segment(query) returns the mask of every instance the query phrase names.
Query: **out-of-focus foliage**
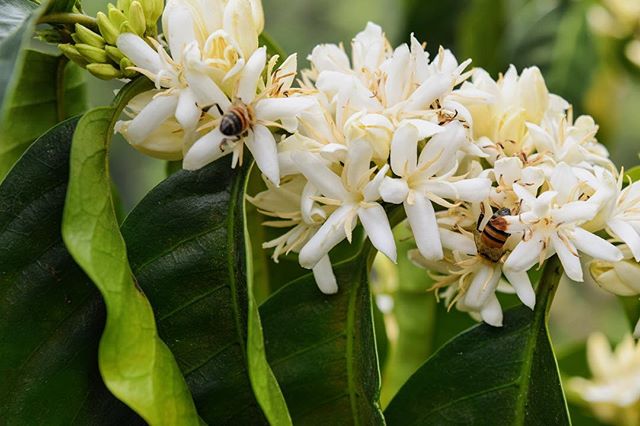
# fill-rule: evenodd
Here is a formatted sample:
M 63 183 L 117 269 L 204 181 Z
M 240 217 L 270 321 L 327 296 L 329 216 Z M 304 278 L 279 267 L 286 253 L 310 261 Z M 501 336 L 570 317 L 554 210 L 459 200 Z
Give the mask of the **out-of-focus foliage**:
M 77 115 L 86 110 L 84 75 L 81 69 L 61 56 L 54 56 L 33 50 L 27 50 L 24 60 L 24 66 L 18 79 L 14 95 L 10 97 L 5 105 L 5 109 L 0 119 L 0 181 L 27 147 L 38 137 L 61 120 Z

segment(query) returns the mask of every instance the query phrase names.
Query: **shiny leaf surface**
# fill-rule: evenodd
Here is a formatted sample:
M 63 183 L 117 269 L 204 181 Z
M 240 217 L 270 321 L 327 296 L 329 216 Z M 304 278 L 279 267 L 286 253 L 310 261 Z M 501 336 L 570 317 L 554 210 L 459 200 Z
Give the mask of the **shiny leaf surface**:
M 506 312 L 502 329 L 481 324 L 453 339 L 432 356 L 407 382 L 385 410 L 385 417 L 388 425 L 446 425 L 454 423 L 466 424 L 507 425 L 543 424 L 566 425 L 570 423 L 554 354 L 549 339 L 546 323 L 548 307 L 562 272 L 557 259 L 549 259 L 538 290 L 536 308 L 534 313 L 525 306 L 516 307 Z
M 138 423 L 135 414 L 110 394 L 102 382 L 98 369 L 97 356 L 99 336 L 104 325 L 104 306 L 98 293 L 88 278 L 73 261 L 64 246 L 60 233 L 63 207 L 68 179 L 68 162 L 71 139 L 78 119 L 72 119 L 59 124 L 36 141 L 0 186 L 0 314 L 0 401 L 0 418 L 15 424 L 49 424 L 54 419 L 57 424 L 81 424 Z

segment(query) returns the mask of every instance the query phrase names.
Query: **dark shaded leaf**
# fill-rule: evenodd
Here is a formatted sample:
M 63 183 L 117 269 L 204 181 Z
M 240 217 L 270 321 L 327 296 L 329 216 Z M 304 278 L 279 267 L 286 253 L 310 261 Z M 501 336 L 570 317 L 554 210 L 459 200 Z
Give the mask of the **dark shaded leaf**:
M 61 238 L 60 229 L 68 177 L 68 161 L 71 139 L 78 119 L 72 119 L 59 124 L 35 142 L 0 186 L 0 308 L 0 418 L 11 424 L 98 424 L 137 423 L 135 414 L 110 394 L 100 379 L 97 362 L 98 340 L 104 324 L 104 306 L 98 293 L 67 252 Z
M 503 328 L 495 328 L 485 324 L 479 325 L 453 339 L 430 358 L 410 379 L 391 402 L 384 412 L 388 425 L 447 425 L 451 424 L 512 425 L 536 424 L 545 425 L 566 425 L 570 423 L 555 359 L 546 328 L 546 320 L 549 304 L 562 272 L 558 260 L 552 257 L 548 262 L 538 290 L 536 308 L 533 312 L 523 305 L 506 311 Z
M 126 247 L 120 231 L 113 203 L 108 162 L 108 151 L 115 122 L 129 99 L 149 87 L 149 82 L 139 78 L 121 90 L 114 107 L 103 107 L 90 110 L 79 122 L 73 138 L 70 163 L 70 175 L 62 227 L 63 235 L 68 250 L 102 293 L 107 309 L 107 322 L 100 342 L 99 355 L 100 372 L 109 390 L 151 424 L 178 422 L 185 425 L 199 423 L 194 404 L 185 381 L 171 352 L 157 335 L 156 325 L 151 306 L 136 284 L 128 262 Z
M 249 373 L 249 361 L 247 350 L 257 351 L 247 341 L 249 327 L 260 327 L 248 322 L 249 297 L 246 274 L 243 210 L 245 169 L 233 170 L 226 158 L 195 172 L 177 171 L 153 190 L 132 212 L 123 225 L 122 231 L 127 243 L 129 258 L 138 282 L 154 307 L 160 335 L 173 352 L 185 376 L 194 397 L 200 416 L 210 424 L 265 424 L 266 420 L 253 393 Z M 272 412 L 273 424 L 282 424 L 287 421 L 277 417 L 283 413 Z M 262 372 L 264 376 L 271 372 Z
M 18 79 L 15 94 L 7 100 L 0 124 L 0 181 L 23 152 L 39 136 L 60 121 L 83 112 L 86 108 L 85 89 L 83 72 L 77 65 L 70 63 L 64 56 L 54 56 L 32 50 L 26 50 L 23 69 Z
M 379 376 L 371 309 L 371 298 L 367 282 L 369 249 L 364 249 L 355 257 L 334 266 L 340 290 L 336 295 L 325 296 L 319 291 L 311 273 L 283 287 L 268 299 L 260 308 L 265 331 L 268 359 L 280 384 L 295 424 L 360 424 L 367 425 L 384 424 L 379 405 Z
M 0 16 L 0 113 L 7 99 L 15 87 L 15 77 L 21 75 L 23 55 L 23 46 L 31 37 L 36 22 L 44 7 L 28 0 L 0 0 L 0 10 L 2 13 Z

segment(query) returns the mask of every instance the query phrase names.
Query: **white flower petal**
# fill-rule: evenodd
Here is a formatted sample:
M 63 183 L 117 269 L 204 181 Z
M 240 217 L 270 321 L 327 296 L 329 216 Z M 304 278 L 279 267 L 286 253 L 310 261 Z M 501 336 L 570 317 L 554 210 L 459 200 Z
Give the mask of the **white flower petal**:
M 534 233 L 529 240 L 519 242 L 514 250 L 510 254 L 504 264 L 505 269 L 510 269 L 517 272 L 528 271 L 533 265 L 537 263 L 544 246 L 543 242 L 539 235 Z
M 403 97 L 406 81 L 407 83 L 407 74 L 409 71 L 410 54 L 408 45 L 404 44 L 395 49 L 387 71 L 387 80 L 385 86 L 385 91 L 387 103 L 387 106 L 392 106 L 401 101 Z
M 122 33 L 117 40 L 117 46 L 120 51 L 133 62 L 136 66 L 152 72 L 154 74 L 158 74 L 162 67 L 162 63 L 157 52 L 138 35 L 131 33 Z
M 607 223 L 607 225 L 613 235 L 624 242 L 628 246 L 637 262 L 640 262 L 640 234 L 635 230 L 633 226 L 623 220 L 613 219 Z
M 344 187 L 341 179 L 332 171 L 328 168 L 322 160 L 312 153 L 306 152 L 294 152 L 292 157 L 300 173 L 304 174 L 307 179 L 314 184 L 323 195 L 338 200 L 343 200 L 348 198 L 348 194 Z
M 346 220 L 354 214 L 355 205 L 343 205 L 334 211 L 325 222 L 299 252 L 299 262 L 302 267 L 310 269 L 317 265 L 329 252 L 330 250 L 346 238 L 344 225 Z M 355 227 L 356 221 L 351 224 Z
M 345 164 L 347 186 L 353 189 L 360 187 L 362 183 L 368 181 L 370 165 L 373 152 L 369 143 L 361 139 L 350 142 L 347 154 L 347 160 Z
M 522 271 L 518 272 L 507 269 L 503 269 L 503 273 L 516 292 L 520 300 L 528 307 L 533 310 L 535 305 L 536 297 L 535 293 L 528 275 L 526 271 Z
M 160 95 L 153 98 L 128 125 L 127 130 L 127 140 L 134 145 L 141 143 L 158 127 L 169 118 L 175 114 L 178 101 L 178 96 L 173 95 L 169 96 Z
M 337 281 L 335 276 L 329 256 L 328 255 L 321 258 L 319 262 L 312 268 L 313 274 L 317 285 L 321 292 L 325 294 L 336 294 L 338 291 Z
M 566 274 L 569 278 L 577 282 L 583 282 L 583 273 L 579 257 L 573 254 L 572 251 L 576 252 L 576 249 L 571 242 L 562 240 L 554 233 L 551 237 L 551 243 L 559 258 Z
M 573 242 L 578 250 L 596 259 L 598 259 L 613 262 L 619 261 L 623 259 L 623 254 L 617 247 L 596 235 L 589 232 L 579 227 L 574 229 Z
M 418 129 L 410 124 L 402 124 L 395 132 L 391 144 L 391 149 L 390 162 L 391 168 L 396 175 L 401 176 L 406 176 L 415 170 L 417 163 Z
M 375 203 L 370 207 L 362 207 L 358 209 L 358 215 L 366 233 L 374 247 L 385 255 L 395 263 L 397 260 L 397 255 L 395 243 L 392 231 L 385 211 L 380 204 Z
M 204 27 L 205 24 L 197 14 L 198 12 L 188 2 L 174 1 L 168 1 L 163 12 L 162 22 L 164 32 L 173 60 L 179 63 L 182 61 L 182 56 L 186 46 L 195 41 L 199 45 L 202 41 L 200 35 L 204 35 L 206 30 Z
M 262 25 L 259 19 L 257 23 L 254 19 L 254 9 L 250 1 L 246 0 L 229 0 L 225 8 L 223 20 L 223 27 L 225 31 L 231 35 L 232 39 L 237 42 L 244 57 L 248 57 L 255 51 L 258 46 L 259 27 Z
M 244 138 L 244 142 L 253 155 L 257 165 L 262 172 L 274 185 L 279 186 L 280 178 L 278 156 L 276 142 L 271 132 L 267 127 L 260 125 L 255 125 L 253 130 Z
M 255 99 L 259 79 L 265 67 L 266 61 L 266 47 L 261 47 L 253 53 L 247 62 L 241 74 L 236 97 L 243 101 L 246 104 L 250 103 Z
M 595 217 L 598 211 L 598 206 L 587 201 L 573 201 L 565 204 L 558 208 L 553 210 L 552 213 L 553 220 L 557 223 L 583 223 Z
M 218 105 L 224 112 L 231 106 L 231 102 L 220 88 L 210 77 L 203 73 L 195 71 L 186 70 L 184 74 L 191 90 L 195 95 L 198 105 L 203 108 L 209 106 Z
M 451 77 L 439 73 L 433 75 L 423 82 L 409 98 L 407 102 L 406 109 L 409 111 L 416 111 L 428 109 L 431 104 L 437 99 L 441 97 L 449 91 L 452 85 L 452 81 Z
M 410 190 L 406 181 L 403 179 L 392 178 L 387 176 L 384 179 L 380 187 L 379 191 L 382 198 L 385 202 L 396 204 L 401 204 L 406 200 Z
M 439 228 L 439 233 L 443 247 L 452 251 L 456 251 L 471 255 L 477 255 L 477 248 L 474 240 L 461 233 L 442 228 Z
M 192 131 L 196 129 L 199 120 L 202 112 L 200 108 L 196 105 L 196 99 L 193 93 L 190 89 L 185 89 L 180 91 L 176 110 L 175 117 L 185 131 Z
M 503 315 L 501 307 L 499 302 L 495 294 L 493 294 L 488 297 L 487 301 L 480 311 L 480 315 L 483 321 L 488 324 L 495 327 L 502 327 L 503 323 Z
M 299 96 L 284 98 L 269 98 L 258 101 L 255 106 L 255 113 L 256 119 L 266 122 L 276 122 L 282 120 L 293 119 L 305 110 L 317 104 L 317 102 L 313 97 Z M 286 130 L 290 132 L 294 132 L 296 128 L 287 128 Z
M 427 260 L 439 260 L 443 258 L 443 251 L 439 235 L 438 227 L 434 210 L 430 200 L 428 200 L 422 193 L 414 192 L 414 201 L 412 205 L 404 201 L 404 206 L 408 221 L 411 227 L 419 251 Z
M 183 168 L 187 170 L 197 170 L 218 159 L 232 152 L 232 149 L 224 149 L 222 145 L 226 138 L 226 136 L 221 133 L 217 127 L 216 129 L 208 133 L 193 144 L 186 154 L 183 161 Z
M 474 275 L 466 293 L 464 297 L 464 304 L 474 310 L 479 310 L 486 302 L 490 295 L 494 294 L 500 278 L 499 268 L 489 266 L 483 262 Z

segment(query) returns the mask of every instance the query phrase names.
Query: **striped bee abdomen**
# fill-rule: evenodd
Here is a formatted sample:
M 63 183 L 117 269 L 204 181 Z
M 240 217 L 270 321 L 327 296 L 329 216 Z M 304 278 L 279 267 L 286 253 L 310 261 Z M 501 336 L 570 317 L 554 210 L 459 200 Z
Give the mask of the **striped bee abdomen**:
M 504 208 L 497 211 L 488 222 L 482 231 L 476 234 L 476 246 L 480 255 L 494 262 L 498 262 L 504 253 L 503 247 L 510 235 L 506 230 L 508 224 L 504 217 L 511 214 L 509 209 Z
M 221 117 L 220 126 L 220 132 L 226 136 L 238 136 L 247 131 L 251 123 L 251 120 L 249 112 L 246 106 L 239 104 L 235 104 Z

